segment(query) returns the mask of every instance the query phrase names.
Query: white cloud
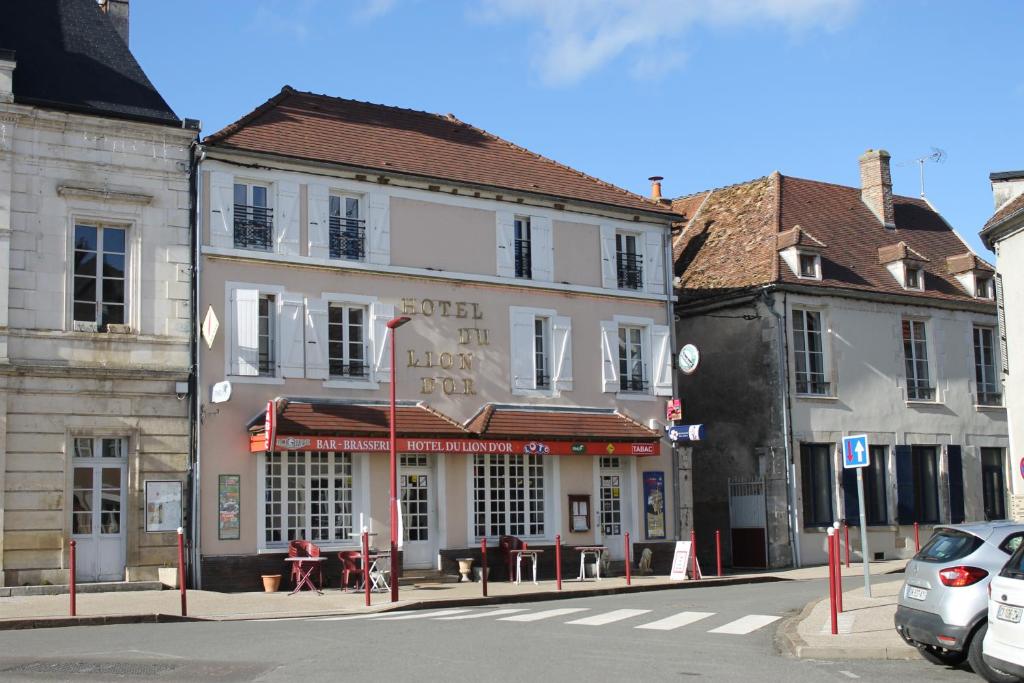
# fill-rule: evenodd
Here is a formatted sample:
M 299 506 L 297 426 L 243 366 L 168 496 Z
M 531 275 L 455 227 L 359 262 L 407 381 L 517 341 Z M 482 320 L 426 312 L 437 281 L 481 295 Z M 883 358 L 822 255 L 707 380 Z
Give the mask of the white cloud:
M 663 73 L 667 67 L 678 68 L 685 60 L 682 50 L 671 42 L 695 25 L 734 26 L 769 22 L 791 30 L 806 30 L 811 28 L 838 29 L 853 13 L 861 0 L 480 0 L 480 17 L 491 22 L 510 20 L 540 24 L 532 40 L 536 48 L 534 61 L 542 79 L 551 86 L 575 83 L 615 59 L 624 57 L 633 61 L 633 73 L 650 73 L 650 66 L 663 57 L 668 62 L 660 67 Z
M 362 21 L 369 21 L 393 11 L 397 0 L 364 0 L 363 4 L 355 11 L 355 16 Z

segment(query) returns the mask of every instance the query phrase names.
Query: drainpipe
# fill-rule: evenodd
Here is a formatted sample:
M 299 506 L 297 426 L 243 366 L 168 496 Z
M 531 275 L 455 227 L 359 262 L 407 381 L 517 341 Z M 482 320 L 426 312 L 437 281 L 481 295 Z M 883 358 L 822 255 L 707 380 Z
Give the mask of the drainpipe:
M 777 358 L 778 375 L 781 397 L 786 466 L 788 529 L 790 544 L 793 551 L 793 565 L 798 568 L 801 566 L 801 554 L 797 515 L 795 506 L 796 496 L 796 477 L 794 460 L 792 451 L 791 420 L 789 407 L 790 395 L 788 368 L 788 353 L 786 329 L 786 298 L 783 292 L 783 313 L 779 313 L 774 309 L 775 298 L 767 287 L 761 293 L 765 304 L 769 311 L 777 320 Z
M 190 195 L 192 203 L 189 222 L 192 248 L 191 307 L 192 312 L 191 333 L 191 369 L 190 378 L 192 399 L 190 409 L 191 484 L 190 488 L 191 506 L 189 562 L 192 568 L 192 581 L 195 589 L 201 589 L 202 583 L 200 540 L 201 527 L 200 516 L 200 442 L 199 437 L 202 401 L 200 392 L 199 353 L 199 317 L 198 304 L 200 256 L 201 239 L 199 233 L 198 209 L 201 204 L 199 200 L 199 164 L 205 156 L 197 140 L 192 143 L 190 159 Z

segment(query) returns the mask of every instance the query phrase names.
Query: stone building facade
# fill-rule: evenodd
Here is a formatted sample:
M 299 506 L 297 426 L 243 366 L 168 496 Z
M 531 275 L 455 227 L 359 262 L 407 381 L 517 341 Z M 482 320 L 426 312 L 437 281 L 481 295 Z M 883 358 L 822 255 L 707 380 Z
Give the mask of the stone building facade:
M 176 533 L 167 530 L 183 523 L 179 496 L 187 500 L 190 436 L 188 391 L 192 310 L 189 159 L 196 131 L 185 127 L 152 86 L 127 48 L 127 3 L 113 3 L 123 10 L 118 28 L 92 0 L 65 0 L 6 6 L 0 30 L 0 452 L 0 586 L 68 582 L 68 540 L 76 539 L 79 581 L 156 579 L 156 567 L 173 562 Z

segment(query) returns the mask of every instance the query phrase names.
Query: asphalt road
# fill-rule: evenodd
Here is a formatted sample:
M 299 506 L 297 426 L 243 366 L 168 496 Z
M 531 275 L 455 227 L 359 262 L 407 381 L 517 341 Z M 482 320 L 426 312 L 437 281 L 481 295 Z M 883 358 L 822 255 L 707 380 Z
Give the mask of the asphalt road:
M 0 680 L 169 680 L 368 681 L 547 681 L 671 680 L 844 681 L 980 681 L 973 674 L 919 662 L 833 662 L 797 660 L 778 654 L 774 642 L 775 628 L 824 590 L 822 582 L 813 581 L 677 590 L 459 609 L 385 613 L 374 617 L 105 626 L 0 632 Z

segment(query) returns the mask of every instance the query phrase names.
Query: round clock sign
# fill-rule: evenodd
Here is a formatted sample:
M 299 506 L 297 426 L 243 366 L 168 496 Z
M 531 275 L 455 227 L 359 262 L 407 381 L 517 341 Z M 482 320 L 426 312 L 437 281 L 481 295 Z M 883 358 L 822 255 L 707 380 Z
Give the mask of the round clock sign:
M 686 344 L 680 350 L 678 356 L 678 364 L 679 368 L 683 373 L 689 375 L 694 373 L 698 366 L 700 358 L 700 354 L 696 346 L 692 344 Z

